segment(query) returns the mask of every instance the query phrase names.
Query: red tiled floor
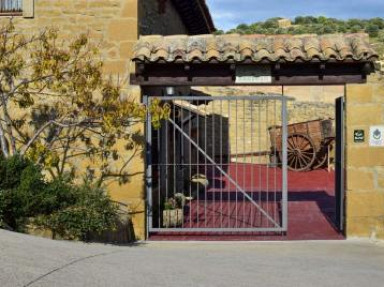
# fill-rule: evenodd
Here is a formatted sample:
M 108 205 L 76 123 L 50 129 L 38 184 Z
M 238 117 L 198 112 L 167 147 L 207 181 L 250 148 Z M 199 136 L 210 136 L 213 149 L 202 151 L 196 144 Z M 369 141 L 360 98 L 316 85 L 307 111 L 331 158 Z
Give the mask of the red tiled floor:
M 306 172 L 297 172 L 289 171 L 288 176 L 289 180 L 288 187 L 288 230 L 287 234 L 259 233 L 187 233 L 181 231 L 176 233 L 159 233 L 151 235 L 150 240 L 306 240 L 343 239 L 342 235 L 334 228 L 333 222 L 335 218 L 334 172 L 325 169 Z M 203 195 L 191 202 L 188 206 L 185 214 L 184 227 L 190 228 L 203 227 L 246 227 L 270 227 L 274 225 L 262 216 L 258 208 L 242 196 L 240 192 L 236 192 L 236 187 L 226 179 L 218 174 L 205 173 L 211 182 L 219 182 L 208 188 L 206 200 Z M 225 169 L 247 193 L 268 212 L 275 221 L 280 223 L 280 205 L 273 199 L 281 197 L 281 186 L 280 181 L 282 171 L 278 168 L 269 168 L 265 166 L 245 164 L 232 164 Z

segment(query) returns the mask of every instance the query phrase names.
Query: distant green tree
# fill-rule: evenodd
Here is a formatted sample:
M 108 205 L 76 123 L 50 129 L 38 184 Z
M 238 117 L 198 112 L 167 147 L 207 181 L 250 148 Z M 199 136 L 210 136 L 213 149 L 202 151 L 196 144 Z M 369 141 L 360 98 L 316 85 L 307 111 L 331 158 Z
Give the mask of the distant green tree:
M 238 30 L 247 30 L 249 28 L 248 25 L 243 23 L 243 24 L 238 25 L 236 28 Z
M 347 22 L 347 24 L 348 28 L 355 31 L 360 31 L 358 30 L 364 29 L 365 25 L 363 21 L 359 19 L 349 19 Z
M 323 35 L 321 34 L 342 33 L 350 33 L 367 32 L 372 38 L 382 37 L 381 31 L 384 30 L 384 18 L 378 17 L 366 20 L 358 19 L 340 20 L 340 19 L 322 16 L 317 17 L 311 16 L 296 16 L 293 22 L 294 25 L 288 28 L 280 28 L 278 22 L 280 18 L 278 17 L 270 18 L 263 22 L 256 22 L 248 25 L 246 24 L 240 24 L 235 28 L 226 32 L 229 33 L 252 34 L 316 34 Z M 223 33 L 221 30 L 215 33 L 218 34 Z
M 223 30 L 217 30 L 213 33 L 216 35 L 221 35 L 225 33 Z
M 366 29 L 366 32 L 372 37 L 377 37 L 380 30 L 379 26 L 375 24 L 370 23 L 370 25 L 369 23 Z
M 381 30 L 378 34 L 377 40 L 380 42 L 383 42 L 384 44 L 384 30 Z
M 370 19 L 369 22 L 370 24 L 378 26 L 378 28 L 381 29 L 379 30 L 384 29 L 384 20 L 383 18 L 375 17 L 377 18 Z
M 275 29 L 279 28 L 278 20 L 282 19 L 280 18 L 271 18 L 267 20 L 266 20 L 262 25 L 263 28 L 267 29 L 271 28 L 275 28 Z

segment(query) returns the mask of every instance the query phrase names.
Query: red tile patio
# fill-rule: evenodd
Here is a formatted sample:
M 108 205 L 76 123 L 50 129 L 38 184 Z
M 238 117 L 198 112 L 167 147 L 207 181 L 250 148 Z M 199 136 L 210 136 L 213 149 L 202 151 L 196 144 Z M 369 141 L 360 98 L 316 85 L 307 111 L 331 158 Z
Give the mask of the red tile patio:
M 335 240 L 345 238 L 336 229 L 333 224 L 335 219 L 334 172 L 326 169 L 320 169 L 307 172 L 288 172 L 289 181 L 288 186 L 288 232 L 284 234 L 262 233 L 244 233 L 234 232 L 229 234 L 220 232 L 210 233 L 193 233 L 181 232 L 151 234 L 150 240 Z M 263 227 L 273 227 L 272 223 L 262 216 L 258 208 L 236 191 L 236 187 L 219 174 L 211 175 L 206 172 L 211 183 L 205 198 L 201 195 L 188 204 L 184 212 L 184 219 L 183 228 L 223 228 L 230 227 L 234 228 Z M 251 197 L 275 220 L 280 223 L 281 207 L 278 202 L 281 197 L 281 169 L 259 165 L 243 164 L 230 164 L 226 170 Z

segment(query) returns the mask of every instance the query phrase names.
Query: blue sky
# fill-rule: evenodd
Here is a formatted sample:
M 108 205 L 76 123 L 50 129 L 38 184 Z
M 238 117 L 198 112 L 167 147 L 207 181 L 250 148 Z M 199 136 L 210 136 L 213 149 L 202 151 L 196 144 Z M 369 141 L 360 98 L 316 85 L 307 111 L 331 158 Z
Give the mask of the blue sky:
M 384 0 L 206 0 L 213 16 L 215 24 L 217 28 L 226 30 L 234 27 L 242 23 L 252 23 L 258 21 L 262 21 L 272 17 L 282 17 L 293 18 L 298 15 L 306 15 L 334 17 L 343 19 L 354 18 L 361 18 L 384 17 Z

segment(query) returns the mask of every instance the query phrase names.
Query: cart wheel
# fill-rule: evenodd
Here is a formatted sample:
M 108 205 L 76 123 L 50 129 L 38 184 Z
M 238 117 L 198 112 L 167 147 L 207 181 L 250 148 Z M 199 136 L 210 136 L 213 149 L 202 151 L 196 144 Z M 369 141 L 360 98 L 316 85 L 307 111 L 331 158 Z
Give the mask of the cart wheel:
M 314 147 L 313 141 L 307 136 L 303 134 L 292 134 L 288 136 L 287 143 L 287 153 L 288 157 L 287 161 L 289 169 L 295 171 L 304 171 L 309 170 L 312 166 L 316 158 L 316 153 Z M 279 154 L 282 160 L 282 153 Z
M 324 168 L 327 166 L 328 160 L 328 147 L 327 145 L 323 145 L 320 150 L 316 153 L 316 157 L 312 167 L 312 169 L 319 169 Z

